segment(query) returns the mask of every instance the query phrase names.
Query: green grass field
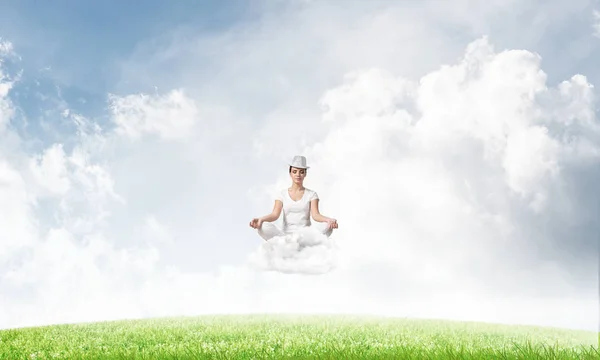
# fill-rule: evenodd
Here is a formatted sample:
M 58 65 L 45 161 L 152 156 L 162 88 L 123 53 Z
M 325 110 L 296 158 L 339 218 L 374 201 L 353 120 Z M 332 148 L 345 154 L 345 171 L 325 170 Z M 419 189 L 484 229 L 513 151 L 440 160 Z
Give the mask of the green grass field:
M 0 331 L 0 359 L 571 359 L 575 360 L 600 359 L 598 348 L 598 333 L 555 329 L 425 320 L 413 320 L 351 316 L 320 316 L 262 315 L 246 316 L 230 315 L 109 322 L 16 329 Z

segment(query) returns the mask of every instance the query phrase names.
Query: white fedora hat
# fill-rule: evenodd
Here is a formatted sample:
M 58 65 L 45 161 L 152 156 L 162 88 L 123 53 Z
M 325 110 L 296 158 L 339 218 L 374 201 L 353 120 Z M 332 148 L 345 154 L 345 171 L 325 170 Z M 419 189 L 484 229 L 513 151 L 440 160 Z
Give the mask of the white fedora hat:
M 294 156 L 291 162 L 289 165 L 296 168 L 307 169 L 310 167 L 306 165 L 306 158 L 303 156 Z

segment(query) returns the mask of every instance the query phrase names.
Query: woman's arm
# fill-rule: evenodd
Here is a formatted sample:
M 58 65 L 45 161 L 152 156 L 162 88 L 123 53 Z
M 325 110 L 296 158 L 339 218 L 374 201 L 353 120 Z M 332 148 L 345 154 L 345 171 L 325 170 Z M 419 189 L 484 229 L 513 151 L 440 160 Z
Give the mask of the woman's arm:
M 280 217 L 283 205 L 281 201 L 279 200 L 275 200 L 274 208 L 273 209 L 271 213 L 260 218 L 259 219 L 263 222 L 272 222 L 276 220 Z
M 283 204 L 280 200 L 275 200 L 275 204 L 273 209 L 271 213 L 262 217 L 258 218 L 255 218 L 250 221 L 250 227 L 257 229 L 261 227 L 263 222 L 272 222 L 278 219 L 280 215 L 282 210 Z
M 332 219 L 323 215 L 319 213 L 318 203 L 319 199 L 313 199 L 315 200 L 311 200 L 311 215 L 313 219 L 317 222 L 321 222 L 334 221 L 334 219 Z

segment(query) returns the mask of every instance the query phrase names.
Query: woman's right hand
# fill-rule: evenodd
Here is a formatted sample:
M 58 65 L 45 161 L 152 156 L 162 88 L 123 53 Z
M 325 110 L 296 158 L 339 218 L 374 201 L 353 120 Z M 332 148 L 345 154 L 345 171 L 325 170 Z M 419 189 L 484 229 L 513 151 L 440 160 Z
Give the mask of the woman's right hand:
M 335 219 L 327 219 L 328 229 L 332 229 L 331 230 L 339 228 L 338 227 L 337 220 Z
M 263 220 L 259 218 L 253 218 L 250 223 L 250 227 L 257 229 L 260 228 L 263 222 Z

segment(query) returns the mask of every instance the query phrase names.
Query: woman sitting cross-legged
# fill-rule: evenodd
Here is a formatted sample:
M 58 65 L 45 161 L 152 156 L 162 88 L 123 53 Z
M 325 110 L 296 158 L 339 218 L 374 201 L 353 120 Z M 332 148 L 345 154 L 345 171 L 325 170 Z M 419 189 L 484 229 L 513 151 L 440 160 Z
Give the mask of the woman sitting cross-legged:
M 315 191 L 305 188 L 303 184 L 307 171 L 306 158 L 303 156 L 295 156 L 290 164 L 289 173 L 292 180 L 292 184 L 290 188 L 281 190 L 276 196 L 273 211 L 268 215 L 258 218 L 251 219 L 250 227 L 257 229 L 260 236 L 267 241 L 276 236 L 283 236 L 296 233 L 307 229 L 312 229 L 328 237 L 331 235 L 333 230 L 338 228 L 337 220 L 321 215 L 318 208 L 319 197 Z M 279 218 L 283 211 L 283 230 L 271 223 Z M 311 217 L 317 224 L 312 224 L 310 220 Z

